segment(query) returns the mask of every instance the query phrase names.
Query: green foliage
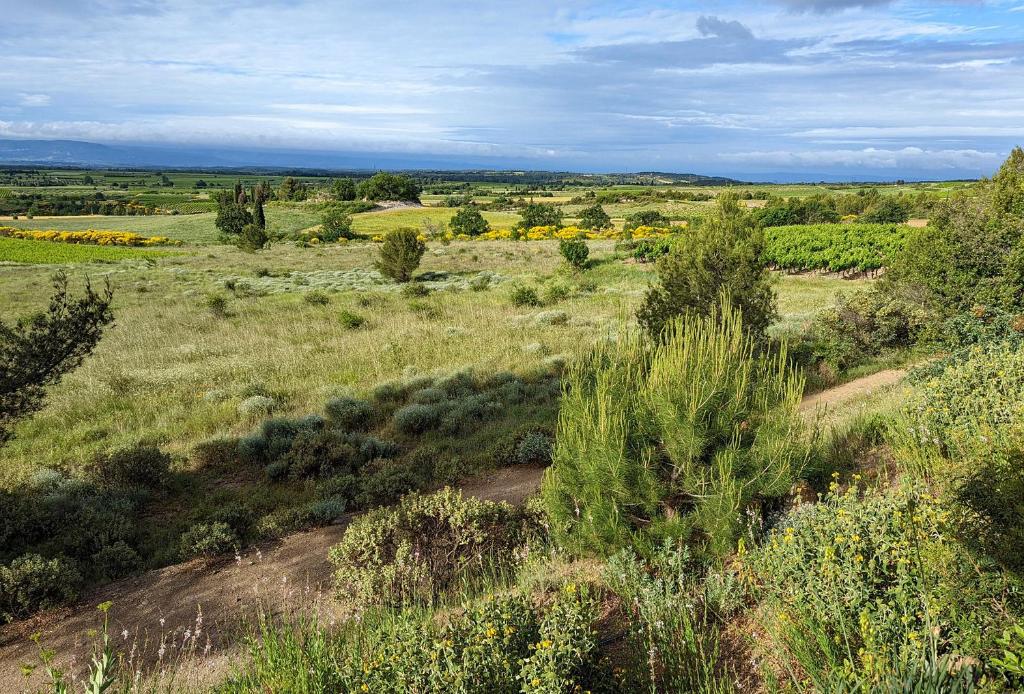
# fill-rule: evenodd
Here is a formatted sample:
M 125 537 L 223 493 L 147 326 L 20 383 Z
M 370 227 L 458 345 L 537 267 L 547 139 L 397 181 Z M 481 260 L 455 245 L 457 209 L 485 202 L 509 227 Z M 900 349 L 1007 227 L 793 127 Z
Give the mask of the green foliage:
M 600 204 L 595 204 L 585 208 L 580 213 L 579 228 L 598 231 L 610 228 L 612 224 L 611 218 L 604 210 Z
M 886 266 L 903 250 L 909 227 L 892 224 L 859 224 L 816 224 L 772 227 L 764 230 L 764 261 L 777 268 L 792 270 L 827 270 L 833 272 L 849 270 L 865 271 L 878 269 Z
M 399 692 L 487 694 L 561 694 L 565 692 L 610 690 L 607 674 L 597 667 L 597 645 L 592 625 L 598 608 L 587 589 L 570 584 L 558 592 L 548 609 L 537 608 L 521 594 L 486 597 L 441 621 L 407 611 L 386 620 L 353 620 L 337 634 L 313 622 L 279 625 L 263 618 L 258 637 L 250 641 L 250 658 L 244 670 L 216 691 L 224 694 L 275 691 L 304 692 Z
M 341 178 L 333 181 L 331 187 L 331 193 L 335 200 L 342 201 L 354 201 L 357 196 L 357 190 L 355 182 L 349 178 Z
M 100 488 L 122 488 L 139 487 L 153 491 L 163 491 L 170 480 L 170 471 L 171 457 L 152 444 L 140 444 L 133 447 L 120 449 L 111 453 L 98 456 L 89 468 L 90 475 Z
M 804 198 L 791 198 L 787 199 L 775 197 L 769 198 L 768 203 L 763 207 L 754 211 L 751 216 L 763 227 L 771 227 L 793 225 L 807 225 L 832 224 L 840 221 L 840 214 L 836 208 L 836 201 L 833 197 L 821 194 L 817 194 Z
M 610 558 L 603 572 L 608 588 L 617 595 L 628 612 L 630 659 L 627 677 L 630 691 L 685 692 L 723 693 L 732 691 L 729 673 L 719 659 L 719 637 L 721 624 L 740 605 L 739 583 L 730 574 L 708 573 L 693 561 L 685 549 L 679 550 L 666 543 L 654 553 L 648 565 L 628 549 Z
M 346 309 L 343 309 L 339 314 L 339 321 L 342 326 L 349 330 L 354 330 L 360 328 L 366 323 L 366 319 L 361 315 Z
M 490 230 L 490 226 L 476 207 L 472 205 L 463 205 L 449 222 L 449 226 L 452 232 L 457 235 L 477 236 Z
M 446 488 L 431 495 L 409 494 L 395 507 L 374 509 L 352 523 L 340 543 L 331 550 L 330 557 L 336 568 L 335 580 L 338 590 L 365 603 L 397 605 L 432 601 L 446 593 L 460 581 L 473 579 L 511 566 L 517 553 L 524 553 L 540 536 L 540 518 L 503 502 L 486 501 L 462 496 L 461 492 Z
M 26 554 L 15 559 L 7 566 L 0 565 L 0 621 L 7 621 L 24 617 L 34 612 L 61 605 L 75 598 L 82 581 L 79 572 L 63 557 L 46 559 L 36 554 Z
M 980 627 L 975 608 L 1006 589 L 979 574 L 952 542 L 950 514 L 936 498 L 917 486 L 907 486 L 862 497 L 855 483 L 842 492 L 836 482 L 821 503 L 801 505 L 772 532 L 765 545 L 750 557 L 750 565 L 760 587 L 764 626 L 772 647 L 799 666 L 803 674 L 791 673 L 794 686 L 806 676 L 815 689 L 829 691 L 888 690 L 883 683 L 921 677 L 923 673 L 942 674 L 928 665 L 953 655 L 977 652 Z M 955 691 L 941 689 L 898 689 L 897 691 Z
M 301 201 L 306 199 L 309 194 L 309 185 L 291 176 L 287 176 L 282 181 L 277 191 L 277 199 L 285 201 Z
M 553 464 L 546 473 L 542 492 L 556 538 L 565 546 L 578 552 L 610 553 L 633 544 L 646 552 L 666 538 L 686 539 L 716 557 L 732 551 L 757 501 L 785 495 L 810 454 L 797 410 L 804 381 L 787 368 L 785 353 L 770 356 L 757 353 L 737 311 L 727 304 L 707 317 L 691 316 L 668 324 L 664 341 L 652 345 L 633 332 L 622 334 L 613 342 L 602 344 L 569 368 L 564 378 Z
M 742 314 L 744 325 L 757 342 L 764 342 L 769 325 L 778 317 L 777 302 L 771 274 L 763 262 L 763 233 L 743 214 L 722 209 L 718 215 L 708 220 L 698 233 L 683 234 L 658 264 L 659 284 L 650 289 L 637 313 L 637 319 L 652 337 L 658 337 L 673 318 L 688 314 L 707 316 L 714 312 L 723 292 L 728 293 L 735 306 Z
M 0 320 L 0 446 L 10 438 L 13 424 L 42 408 L 46 388 L 56 383 L 68 372 L 78 367 L 97 345 L 104 329 L 112 323 L 113 315 L 110 308 L 112 293 L 109 286 L 104 294 L 96 294 L 87 282 L 83 297 L 76 299 L 69 297 L 66 274 L 59 273 L 53 277 L 54 291 L 46 311 L 12 325 Z
M 180 551 L 182 558 L 187 559 L 199 556 L 213 557 L 237 549 L 239 542 L 235 533 L 227 523 L 220 522 L 202 523 L 193 525 L 180 537 Z
M 344 207 L 335 205 L 329 205 L 324 208 L 321 214 L 321 228 L 322 240 L 328 242 L 335 242 L 342 238 L 347 239 L 355 238 L 355 235 L 351 228 L 352 224 L 351 219 L 347 211 Z
M 516 228 L 527 230 L 534 227 L 543 226 L 552 226 L 560 228 L 562 226 L 563 214 L 561 209 L 553 205 L 549 205 L 531 202 L 519 212 L 522 217 Z
M 538 295 L 536 289 L 519 284 L 512 285 L 512 287 L 509 298 L 513 306 L 520 307 L 535 307 L 543 305 Z
M 393 174 L 385 172 L 379 172 L 357 186 L 358 197 L 373 201 L 418 201 L 421 189 L 410 177 L 400 174 Z
M 846 295 L 837 295 L 834 305 L 821 311 L 815 316 L 807 333 L 789 341 L 790 354 L 794 361 L 806 367 L 819 367 L 822 363 L 834 372 L 842 372 L 893 350 L 907 349 L 915 345 L 928 328 L 933 319 L 919 304 L 897 291 L 875 288 Z
M 235 194 L 230 190 L 218 191 L 216 196 L 217 208 L 215 223 L 216 228 L 226 237 L 236 237 L 242 234 L 245 227 L 254 223 L 253 217 L 244 202 L 240 202 Z
M 397 282 L 407 282 L 411 280 L 413 273 L 419 265 L 426 248 L 425 244 L 419 239 L 416 230 L 411 228 L 397 228 L 386 233 L 379 251 L 379 258 L 375 265 L 381 273 Z
M 237 238 L 236 244 L 241 250 L 252 252 L 262 249 L 268 244 L 270 239 L 265 228 L 253 223 L 244 226 Z
M 1020 204 L 1014 201 L 1024 198 L 1020 181 L 1024 167 L 1024 158 L 1016 148 L 991 181 L 982 182 L 973 190 L 951 196 L 935 213 L 927 227 L 913 230 L 908 236 L 905 249 L 891 269 L 895 280 L 922 294 L 933 309 L 945 315 L 965 311 L 978 304 L 1014 311 L 1024 308 L 1024 215 L 1019 213 Z
M 876 203 L 866 210 L 860 219 L 865 223 L 902 224 L 908 220 L 910 211 L 901 201 L 893 196 L 883 196 Z
M 642 226 L 646 227 L 663 228 L 670 226 L 670 220 L 657 210 L 644 210 L 626 216 L 623 229 L 627 234 Z
M 576 270 L 582 270 L 586 268 L 589 254 L 589 248 L 586 242 L 582 239 L 562 239 L 559 243 L 559 251 L 563 258 L 569 266 Z
M 338 428 L 348 430 L 360 430 L 365 428 L 371 421 L 373 414 L 373 406 L 367 401 L 345 396 L 329 399 L 324 409 L 329 423 Z

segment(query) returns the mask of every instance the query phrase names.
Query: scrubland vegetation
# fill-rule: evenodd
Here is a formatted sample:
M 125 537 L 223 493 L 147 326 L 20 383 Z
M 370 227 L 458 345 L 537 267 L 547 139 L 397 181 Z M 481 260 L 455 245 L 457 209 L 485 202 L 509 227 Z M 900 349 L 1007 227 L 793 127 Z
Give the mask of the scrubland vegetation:
M 223 647 L 232 657 L 201 685 L 219 692 L 875 692 L 1011 692 L 1024 688 L 1024 451 L 1024 272 L 1024 154 L 1018 148 L 991 182 L 897 191 L 742 188 L 630 185 L 541 179 L 520 189 L 504 181 L 442 182 L 381 174 L 361 181 L 290 178 L 220 182 L 211 211 L 172 219 L 205 218 L 208 231 L 160 232 L 187 244 L 163 251 L 1 238 L 0 390 L 3 478 L 0 505 L 0 618 L 17 623 L 126 576 L 196 557 L 197 577 L 205 565 L 306 528 L 348 523 L 330 555 L 334 613 L 259 611 Z M 95 691 L 179 690 L 160 674 L 186 664 L 141 658 L 100 614 L 95 660 L 43 648 L 32 685 L 65 692 L 88 671 Z M 889 366 L 909 367 L 896 389 L 846 401 L 826 415 L 801 407 L 804 395 Z M 484 471 L 545 468 L 538 492 L 520 506 L 456 490 Z M 379 201 L 405 201 L 398 211 L 367 211 Z M 212 181 L 189 179 L 195 196 L 206 195 Z M 181 640 L 193 660 L 198 626 Z M 902 225 L 911 216 L 929 217 L 927 227 Z M 70 279 L 49 282 L 58 263 Z

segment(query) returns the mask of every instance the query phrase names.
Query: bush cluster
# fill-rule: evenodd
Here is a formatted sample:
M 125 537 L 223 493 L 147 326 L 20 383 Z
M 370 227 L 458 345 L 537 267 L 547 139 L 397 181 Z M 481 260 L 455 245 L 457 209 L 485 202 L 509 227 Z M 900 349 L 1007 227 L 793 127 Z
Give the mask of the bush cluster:
M 461 492 L 447 489 L 431 495 L 409 494 L 396 507 L 375 509 L 355 521 L 346 532 L 342 542 L 331 550 L 330 557 L 336 568 L 335 580 L 339 592 L 363 602 L 399 605 L 417 602 L 433 602 L 460 580 L 469 580 L 509 565 L 540 536 L 540 520 L 537 515 L 502 503 L 462 497 Z

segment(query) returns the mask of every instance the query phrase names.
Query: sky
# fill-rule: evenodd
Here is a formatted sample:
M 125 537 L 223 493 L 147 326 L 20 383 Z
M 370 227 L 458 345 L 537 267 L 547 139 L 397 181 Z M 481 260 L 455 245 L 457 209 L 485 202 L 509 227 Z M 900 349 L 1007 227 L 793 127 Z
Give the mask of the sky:
M 992 174 L 1014 145 L 1024 144 L 1024 0 L 922 2 L 874 0 L 773 0 L 758 2 L 543 1 L 353 0 L 0 0 L 0 138 L 73 139 L 104 143 L 384 153 L 514 165 L 518 168 L 594 171 L 666 171 L 745 176 L 792 172 L 849 177 L 952 178 Z

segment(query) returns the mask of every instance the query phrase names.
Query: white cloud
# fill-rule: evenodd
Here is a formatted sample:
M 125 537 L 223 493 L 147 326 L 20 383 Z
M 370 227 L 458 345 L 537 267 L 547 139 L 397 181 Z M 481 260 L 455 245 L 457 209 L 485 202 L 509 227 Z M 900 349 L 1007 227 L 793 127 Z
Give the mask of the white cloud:
M 20 93 L 18 96 L 18 102 L 21 106 L 28 107 L 40 107 L 49 106 L 51 102 L 51 97 L 46 94 L 42 94 Z
M 960 149 L 928 150 L 916 147 L 906 147 L 899 149 L 882 149 L 874 148 L 831 150 L 797 151 L 782 150 L 724 153 L 719 156 L 724 161 L 762 166 L 795 167 L 839 167 L 849 169 L 892 169 L 907 168 L 931 170 L 956 169 L 974 169 L 997 166 L 1006 153 L 980 151 L 973 149 Z

